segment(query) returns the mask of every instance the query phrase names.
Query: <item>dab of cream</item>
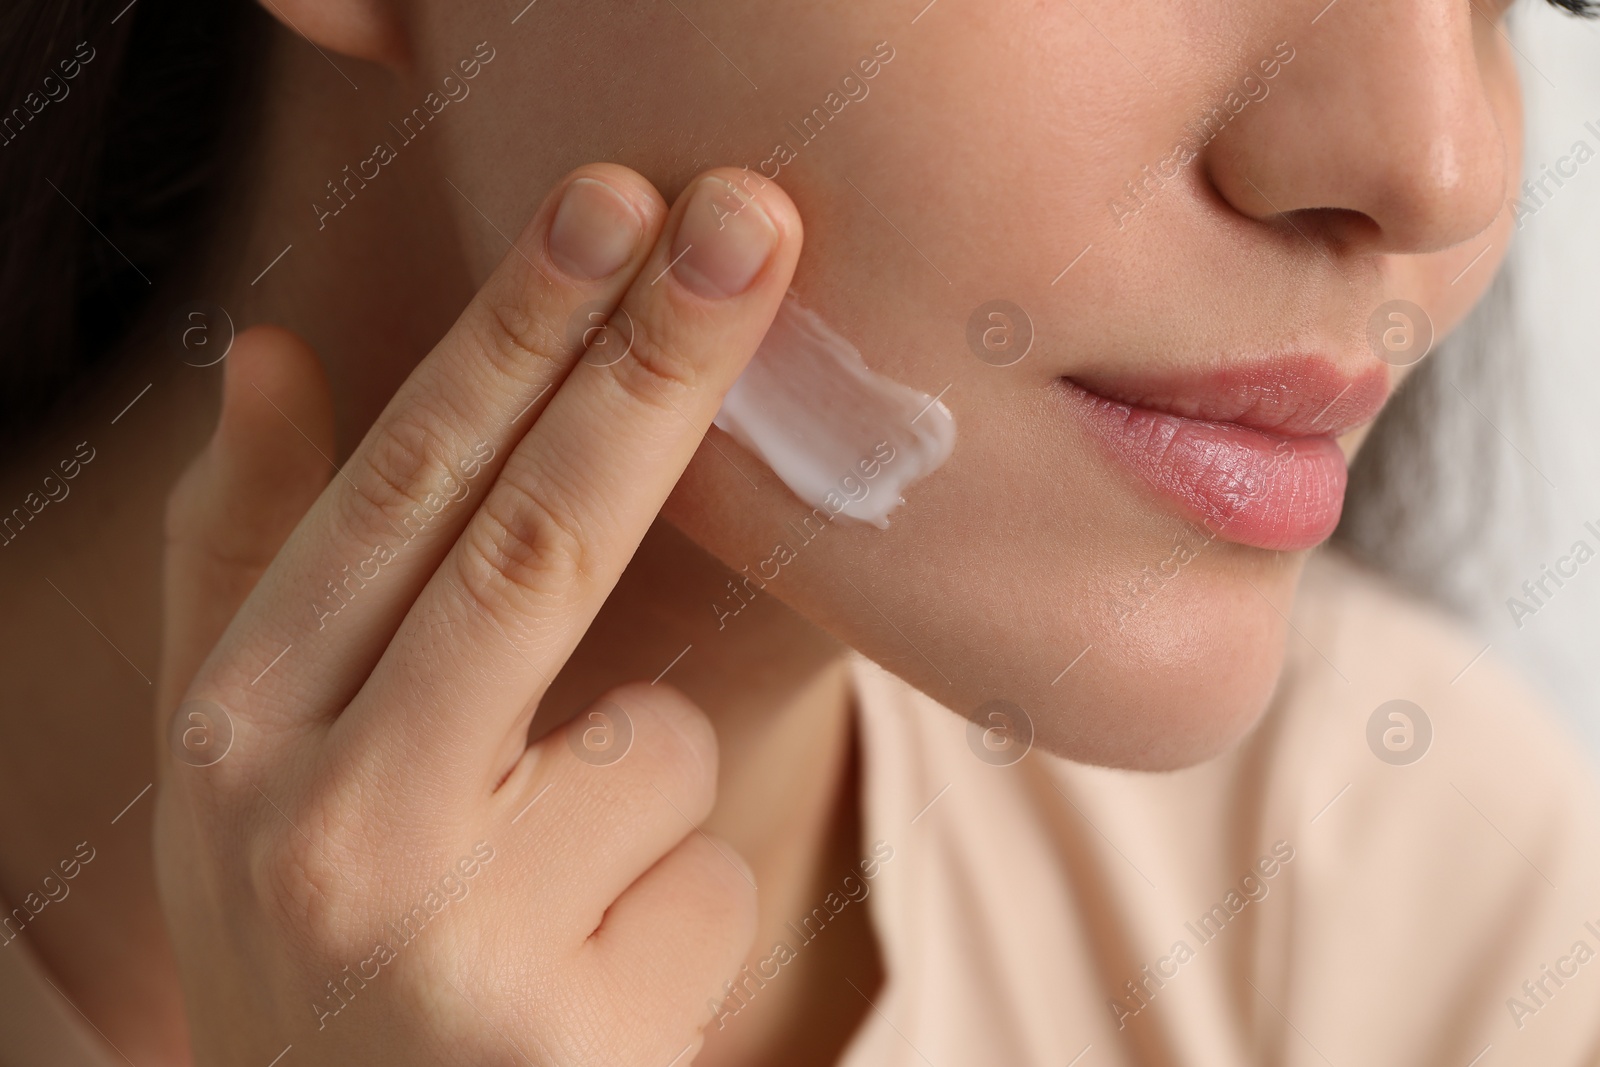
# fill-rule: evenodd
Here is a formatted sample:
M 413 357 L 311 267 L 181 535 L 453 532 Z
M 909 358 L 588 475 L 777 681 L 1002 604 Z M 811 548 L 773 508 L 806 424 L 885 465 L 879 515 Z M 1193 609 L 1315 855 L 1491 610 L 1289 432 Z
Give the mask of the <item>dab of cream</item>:
M 713 423 L 762 460 L 805 503 L 887 528 L 889 513 L 903 501 L 903 490 L 941 465 L 953 451 L 956 429 L 951 411 L 935 398 L 870 371 L 856 347 L 798 302 L 792 291 L 783 301 L 772 326 L 751 361 L 727 395 Z

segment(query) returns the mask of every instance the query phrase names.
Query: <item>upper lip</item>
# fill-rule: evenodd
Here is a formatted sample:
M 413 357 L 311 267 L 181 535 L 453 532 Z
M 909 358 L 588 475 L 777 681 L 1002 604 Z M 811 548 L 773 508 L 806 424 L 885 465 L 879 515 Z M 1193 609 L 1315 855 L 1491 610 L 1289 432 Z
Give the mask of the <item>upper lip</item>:
M 1066 380 L 1113 403 L 1152 410 L 1188 419 L 1232 424 L 1283 437 L 1337 436 L 1373 420 L 1389 396 L 1388 368 L 1378 364 L 1353 374 L 1340 369 L 1332 362 L 1316 355 L 1280 357 L 1201 371 L 1168 371 L 1139 374 L 1091 372 L 1066 376 Z

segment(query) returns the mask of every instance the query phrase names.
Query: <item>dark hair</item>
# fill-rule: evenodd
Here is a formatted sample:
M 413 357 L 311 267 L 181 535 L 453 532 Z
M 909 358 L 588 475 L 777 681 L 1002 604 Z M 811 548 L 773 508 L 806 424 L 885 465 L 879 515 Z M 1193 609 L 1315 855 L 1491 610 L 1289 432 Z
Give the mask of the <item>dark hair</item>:
M 51 415 L 66 393 L 104 365 L 195 242 L 230 154 L 223 149 L 254 79 L 263 15 L 249 0 L 13 0 L 0 9 L 0 146 L 0 432 L 0 440 L 13 445 Z

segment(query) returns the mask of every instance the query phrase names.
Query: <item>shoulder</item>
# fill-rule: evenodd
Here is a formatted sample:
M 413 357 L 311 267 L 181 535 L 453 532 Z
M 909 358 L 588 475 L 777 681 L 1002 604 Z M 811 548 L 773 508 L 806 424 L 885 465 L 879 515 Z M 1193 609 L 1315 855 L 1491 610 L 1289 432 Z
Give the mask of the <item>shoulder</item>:
M 1600 965 L 1581 983 L 1538 985 L 1546 968 L 1570 965 L 1579 941 L 1586 959 L 1600 947 L 1600 813 L 1591 755 L 1575 740 L 1551 705 L 1507 664 L 1487 640 L 1340 556 L 1325 553 L 1310 565 L 1294 617 L 1289 663 L 1276 702 L 1233 759 L 1238 768 L 1259 767 L 1264 804 L 1289 812 L 1303 845 L 1295 876 L 1302 918 L 1294 930 L 1303 981 L 1373 1018 L 1425 1019 L 1435 1041 L 1474 1040 L 1465 1060 L 1490 1042 L 1551 1063 L 1571 1062 L 1600 1035 Z
M 1600 961 L 1600 890 L 1600 809 L 1587 757 L 1543 700 L 1469 630 L 1339 557 L 1314 558 L 1293 615 L 1288 662 L 1275 698 L 1255 729 L 1225 756 L 1185 771 L 1145 774 L 1066 763 L 1038 752 L 1004 769 L 972 757 L 966 722 L 874 667 L 859 670 L 869 828 L 906 844 L 883 900 L 923 902 L 924 926 L 911 929 L 912 907 L 885 910 L 890 944 L 912 945 L 979 907 L 1029 918 L 1027 944 L 1007 959 L 1021 975 L 1007 994 L 1020 1002 L 1033 988 L 1047 989 L 1079 1029 L 1106 1027 L 1103 996 L 1209 918 L 1231 932 L 1204 939 L 1206 956 L 1155 1002 L 1174 1033 L 1214 1033 L 1219 1018 L 1241 1019 L 1235 1039 L 1243 1049 L 1288 1017 L 1335 1063 L 1470 1062 L 1492 1043 L 1508 1063 L 1578 1064 L 1600 1044 Z M 931 902 L 954 873 L 961 892 L 941 913 Z M 1300 1040 L 1287 1030 L 1275 1037 L 1285 1047 Z M 1042 971 L 1037 946 L 1053 946 Z
M 1491 643 L 1445 613 L 1404 594 L 1377 575 L 1331 552 L 1313 559 L 1294 613 L 1287 664 L 1277 697 L 1244 751 L 1270 749 L 1280 773 L 1292 775 L 1306 805 L 1322 801 L 1313 784 L 1350 789 L 1351 811 L 1363 810 L 1362 793 L 1393 822 L 1464 819 L 1491 822 L 1490 834 L 1521 833 L 1517 844 L 1530 862 L 1540 857 L 1555 868 L 1578 860 L 1572 849 L 1581 841 L 1588 845 L 1587 866 L 1600 859 L 1594 838 L 1600 831 L 1600 795 L 1595 788 L 1594 761 L 1544 696 L 1505 661 Z
M 1436 751 L 1444 762 L 1463 770 L 1489 762 L 1509 778 L 1521 769 L 1540 768 L 1544 788 L 1593 791 L 1592 760 L 1568 729 L 1563 717 L 1531 681 L 1510 666 L 1501 650 L 1454 617 L 1399 590 L 1380 575 L 1335 552 L 1323 552 L 1310 560 L 1293 617 L 1289 653 L 1279 694 L 1264 726 L 1281 717 L 1292 732 L 1332 719 L 1347 730 L 1352 716 L 1397 728 L 1391 735 L 1361 733 L 1362 749 L 1375 760 L 1370 772 L 1386 767 L 1420 766 Z

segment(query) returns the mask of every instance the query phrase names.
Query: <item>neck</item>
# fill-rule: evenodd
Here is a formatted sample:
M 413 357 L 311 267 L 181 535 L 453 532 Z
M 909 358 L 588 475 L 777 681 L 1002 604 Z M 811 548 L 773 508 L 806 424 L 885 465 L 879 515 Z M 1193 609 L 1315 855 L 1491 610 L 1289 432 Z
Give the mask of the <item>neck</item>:
M 193 277 L 215 282 L 192 293 L 226 307 L 236 324 L 275 322 L 300 332 L 323 356 L 333 385 L 342 463 L 405 375 L 449 326 L 475 287 L 462 225 L 477 219 L 443 180 L 432 152 L 443 140 L 421 138 L 334 217 L 320 220 L 311 206 L 396 110 L 402 95 L 377 68 L 360 69 L 358 95 L 302 41 L 278 41 L 269 76 L 271 108 L 247 167 L 256 177 L 231 206 Z M 848 677 L 843 647 L 766 595 L 758 596 L 734 618 L 718 618 L 733 573 L 659 520 L 585 639 L 542 703 L 535 730 L 563 720 L 618 682 L 659 677 L 683 690 L 712 719 L 722 748 L 718 804 L 705 829 L 726 839 L 750 861 L 761 892 L 757 955 L 854 860 L 857 850 Z M 55 536 L 13 546 L 1 581 L 54 620 L 61 614 L 58 594 L 29 580 L 36 565 L 103 585 L 85 610 L 140 665 L 156 662 L 148 635 L 157 629 L 161 499 L 215 420 L 214 382 L 160 350 L 108 385 L 61 441 L 98 429 L 151 376 L 158 381 L 140 403 L 140 422 L 165 432 L 126 436 L 102 452 L 101 506 L 61 507 Z M 110 893 L 83 892 L 82 922 L 33 939 L 46 967 L 113 1042 L 143 1063 L 177 1063 L 187 1059 L 180 1002 L 155 897 L 149 859 L 150 804 L 134 805 L 117 826 L 128 847 L 102 849 L 96 865 Z M 0 898 L 24 892 L 35 869 L 49 869 L 61 842 L 79 840 L 82 825 L 118 808 L 152 776 L 149 689 L 123 675 L 120 660 L 104 673 L 41 689 L 31 708 L 48 710 L 56 729 L 97 738 L 94 759 L 73 745 L 56 745 L 49 761 L 28 755 L 39 774 L 19 773 L 1 798 L 9 810 L 36 812 L 31 833 L 0 850 Z M 808 1049 L 837 1051 L 856 1016 L 836 1012 L 838 1033 L 814 1025 L 817 982 L 871 941 L 866 928 L 840 932 L 726 1030 L 710 1032 L 702 1063 L 733 1062 L 753 1054 L 783 1063 Z M 20 633 L 2 655 L 18 677 L 68 672 L 82 649 L 47 633 Z M 28 792 L 35 780 L 51 779 L 72 804 L 40 805 Z M 809 1015 L 809 1031 L 796 1043 L 792 1023 Z M 4 729 L 24 739 L 30 734 L 14 719 Z M 148 990 L 136 1004 L 127 989 Z

